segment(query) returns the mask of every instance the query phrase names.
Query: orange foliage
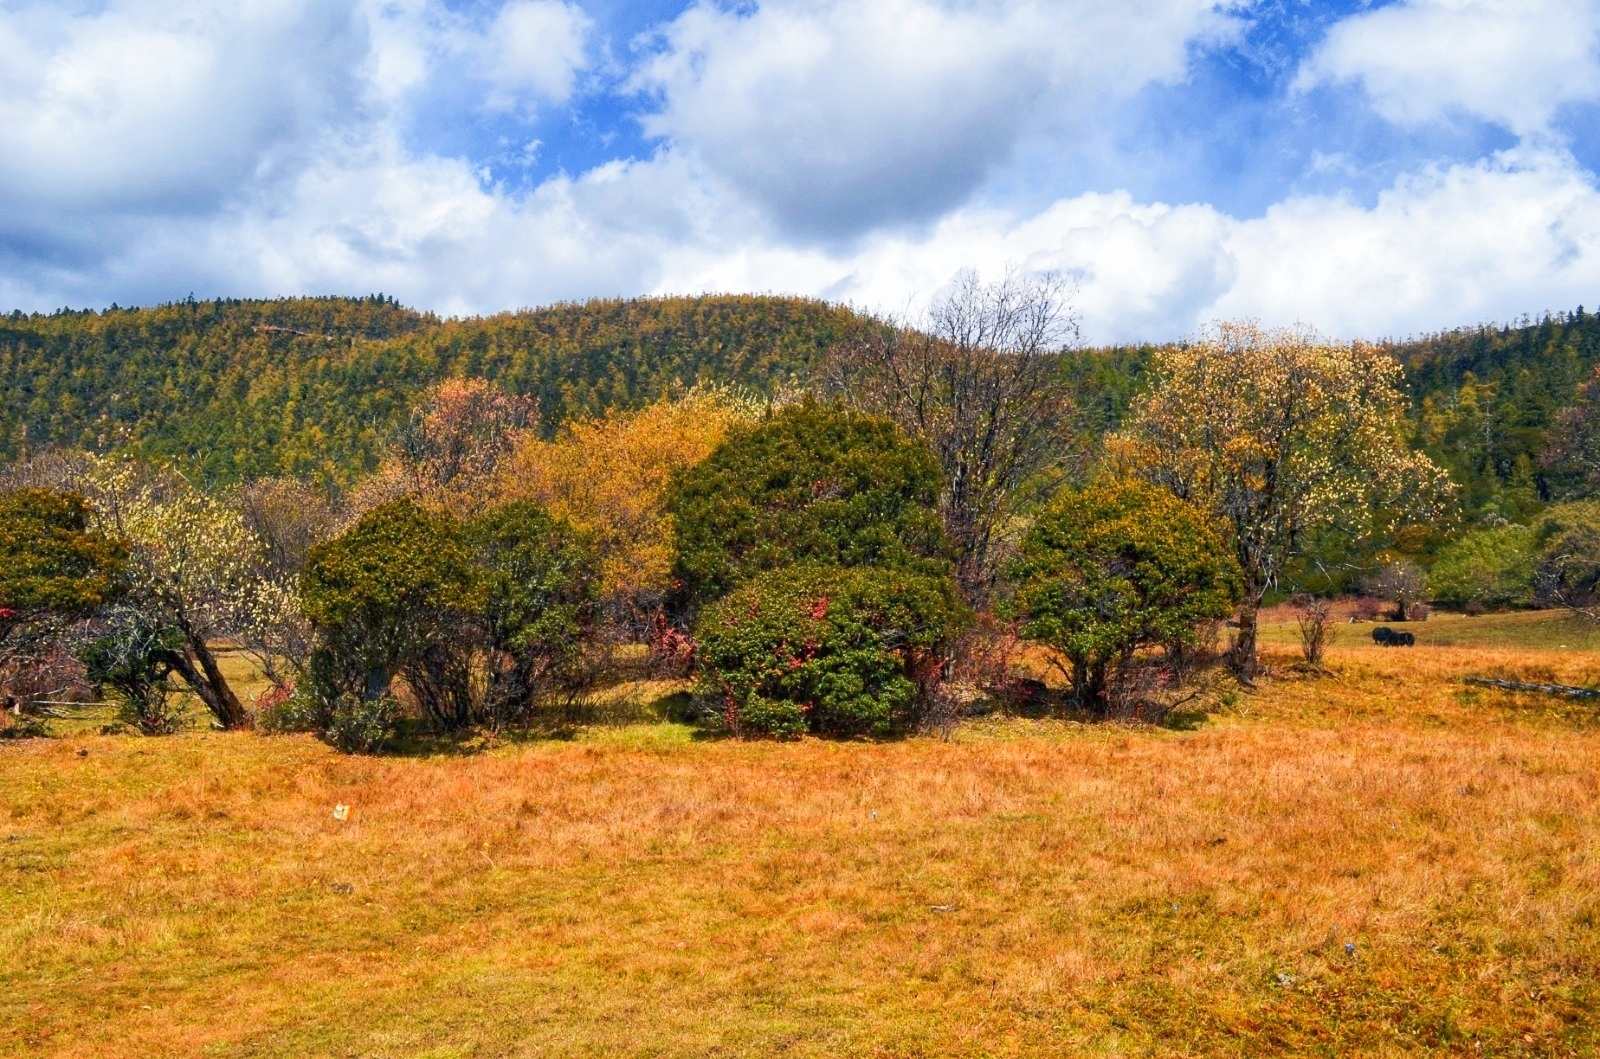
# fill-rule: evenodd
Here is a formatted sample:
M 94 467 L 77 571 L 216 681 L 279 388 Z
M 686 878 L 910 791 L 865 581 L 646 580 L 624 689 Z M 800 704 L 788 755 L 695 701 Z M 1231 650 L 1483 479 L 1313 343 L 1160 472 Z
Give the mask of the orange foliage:
M 671 567 L 674 530 L 663 500 L 673 474 L 705 459 L 720 443 L 733 423 L 754 418 L 758 407 L 723 391 L 697 391 L 677 400 L 663 400 L 634 413 L 612 412 L 601 418 L 587 418 L 568 423 L 554 442 L 522 435 L 500 474 L 495 492 L 499 500 L 530 498 L 545 504 L 553 514 L 593 534 L 601 551 L 605 593 L 634 595 L 664 590 Z
M 527 438 L 537 415 L 535 402 L 524 396 L 509 394 L 480 379 L 449 379 L 430 389 L 416 405 L 407 426 L 377 471 L 359 484 L 352 494 L 352 506 L 356 514 L 404 495 L 416 496 L 425 504 L 447 508 L 460 515 L 480 511 L 492 494 L 491 486 L 508 456 Z

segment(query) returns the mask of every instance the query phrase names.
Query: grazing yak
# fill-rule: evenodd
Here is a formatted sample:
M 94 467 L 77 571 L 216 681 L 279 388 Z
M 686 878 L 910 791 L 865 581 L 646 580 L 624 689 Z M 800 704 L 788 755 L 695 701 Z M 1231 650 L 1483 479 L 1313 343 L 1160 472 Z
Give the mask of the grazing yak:
M 1393 647 L 1404 646 L 1409 647 L 1415 644 L 1414 634 L 1407 632 L 1400 632 L 1387 627 L 1379 626 L 1372 631 L 1372 638 L 1378 645 Z

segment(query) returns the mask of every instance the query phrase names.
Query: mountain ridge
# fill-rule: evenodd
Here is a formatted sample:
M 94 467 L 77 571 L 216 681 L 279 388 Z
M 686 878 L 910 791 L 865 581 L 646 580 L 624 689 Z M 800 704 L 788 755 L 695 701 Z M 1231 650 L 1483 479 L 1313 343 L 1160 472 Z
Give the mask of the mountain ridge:
M 853 308 L 814 299 L 765 295 L 719 295 L 594 299 L 480 317 L 446 318 L 402 306 L 387 295 L 171 302 L 160 306 L 0 316 L 0 460 L 51 447 L 123 448 L 148 458 L 187 461 L 204 481 L 220 484 L 283 473 L 345 484 L 371 468 L 418 393 L 447 377 L 477 376 L 537 398 L 543 429 L 611 408 L 631 408 L 699 383 L 726 383 L 765 389 L 809 379 L 831 346 L 884 323 Z M 1463 485 L 1463 512 L 1469 520 L 1522 517 L 1572 488 L 1538 464 L 1546 430 L 1600 363 L 1600 317 L 1581 308 L 1512 324 L 1466 326 L 1384 345 L 1404 366 L 1418 442 Z M 1082 407 L 1081 429 L 1094 436 L 1115 428 L 1139 384 L 1153 344 L 1085 348 L 1062 358 L 1062 375 Z

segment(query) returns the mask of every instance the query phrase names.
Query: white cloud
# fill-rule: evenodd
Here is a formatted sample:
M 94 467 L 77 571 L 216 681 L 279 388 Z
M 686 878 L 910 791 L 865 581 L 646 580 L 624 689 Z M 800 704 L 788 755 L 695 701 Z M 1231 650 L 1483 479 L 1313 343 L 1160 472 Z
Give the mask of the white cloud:
M 357 85 L 350 72 L 366 51 L 352 2 L 318 3 L 308 0 L 247 0 L 224 10 L 199 0 L 114 0 L 83 14 L 47 16 L 42 4 L 0 8 L 0 126 L 6 130 L 0 170 L 0 223 L 9 226 L 54 210 L 112 212 L 125 210 L 202 211 L 214 208 L 230 190 L 262 176 L 274 153 L 337 131 L 357 109 Z
M 1403 125 L 1416 125 L 1464 114 L 1504 126 L 1520 136 L 1544 132 L 1562 105 L 1600 98 L 1600 3 L 1595 0 L 1409 0 L 1353 16 L 1333 26 L 1323 44 L 1302 68 L 1297 82 L 1301 89 L 1328 82 L 1360 82 L 1380 115 Z
M 1086 336 L 1096 342 L 1170 339 L 1192 331 L 1211 317 L 1254 316 L 1276 323 L 1308 322 L 1339 336 L 1378 338 L 1514 317 L 1528 311 L 1567 308 L 1600 300 L 1600 195 L 1593 178 L 1564 153 L 1521 148 L 1479 163 L 1430 169 L 1405 176 L 1367 208 L 1342 198 L 1290 198 L 1256 219 L 1233 219 L 1206 205 L 1138 204 L 1125 193 L 1075 196 L 1028 217 L 975 209 L 955 211 L 923 235 L 878 234 L 847 255 L 754 241 L 739 247 L 676 248 L 668 254 L 661 290 L 772 290 L 814 293 L 893 311 L 921 303 L 968 265 L 995 274 L 1008 263 L 1078 275 Z
M 1125 191 L 1112 194 L 1089 194 L 1058 202 L 1034 216 L 1020 217 L 993 209 L 973 208 L 954 211 L 924 233 L 880 233 L 866 238 L 851 252 L 836 255 L 820 248 L 747 240 L 740 246 L 672 247 L 659 290 L 751 290 L 800 291 L 892 313 L 915 308 L 939 291 L 960 271 L 969 267 L 993 275 L 1013 264 L 1032 271 L 1060 271 L 1077 279 L 1080 288 L 1076 303 L 1096 341 L 1182 333 L 1231 287 L 1234 266 L 1225 249 L 1230 220 L 1210 207 L 1138 204 Z
M 505 105 L 517 93 L 528 92 L 545 101 L 559 104 L 570 99 L 577 74 L 587 66 L 587 38 L 594 24 L 579 7 L 554 0 L 514 0 L 502 7 L 487 35 L 491 54 L 490 77 L 502 95 L 497 101 Z
M 1429 169 L 1402 178 L 1369 209 L 1339 199 L 1311 198 L 1287 201 L 1271 208 L 1263 218 L 1238 224 L 1227 244 L 1239 265 L 1238 282 L 1213 308 L 1222 315 L 1252 314 L 1283 322 L 1302 320 L 1343 335 L 1377 337 L 1512 318 L 1526 312 L 1593 304 L 1600 295 L 1600 194 L 1592 177 L 1563 152 L 1520 148 L 1474 164 Z
M 646 131 L 695 156 L 770 212 L 792 236 L 826 239 L 849 236 L 880 225 L 929 220 L 966 199 L 994 169 L 1008 161 L 1019 138 L 1046 126 L 1065 131 L 1110 99 L 1126 98 L 1152 82 L 1177 81 L 1186 74 L 1190 45 L 1229 33 L 1233 26 L 1213 0 L 1161 0 L 941 3 L 936 0 L 770 0 L 754 10 L 730 10 L 708 2 L 697 3 L 660 33 L 657 50 L 636 75 L 635 86 L 658 97 L 660 109 L 646 120 Z
M 137 303 L 182 296 L 202 276 L 207 290 L 245 296 L 386 291 L 418 306 L 450 314 L 469 314 L 602 295 L 634 295 L 658 285 L 665 249 L 680 241 L 697 242 L 730 213 L 707 214 L 694 175 L 676 160 L 605 165 L 578 178 L 555 178 L 522 197 L 483 185 L 464 159 L 410 158 L 392 136 L 330 153 L 288 182 L 274 184 L 208 217 L 146 219 L 128 224 L 95 261 L 61 269 L 0 269 L 0 304 L 38 306 L 106 299 Z
M 132 227 L 117 252 L 89 267 L 0 274 L 0 301 L 60 304 L 62 292 L 157 291 L 167 298 L 190 289 L 201 274 L 218 290 L 249 295 L 385 290 L 417 305 L 459 315 L 601 295 L 754 291 L 816 295 L 890 313 L 917 308 L 967 266 L 994 273 L 1009 264 L 1078 276 L 1086 338 L 1097 343 L 1177 338 L 1215 317 L 1250 315 L 1275 323 L 1303 321 L 1347 338 L 1395 336 L 1600 301 L 1600 189 L 1568 154 L 1523 148 L 1472 164 L 1427 169 L 1405 176 L 1367 207 L 1336 196 L 1291 198 L 1253 219 L 1233 219 L 1210 206 L 1139 203 L 1125 192 L 1073 196 L 1027 216 L 979 207 L 959 208 L 921 232 L 877 232 L 844 249 L 789 242 L 702 164 L 669 152 L 647 162 L 614 163 L 575 179 L 554 178 L 523 198 L 481 186 L 463 161 L 409 159 L 393 141 L 328 158 L 293 181 L 214 217 Z
M 406 109 L 446 78 L 478 107 L 492 89 L 519 107 L 555 105 L 599 50 L 585 17 L 569 4 L 517 2 L 496 15 L 456 16 L 436 0 L 240 0 L 226 8 L 193 0 L 113 0 L 65 17 L 44 4 L 0 5 L 0 115 L 8 134 L 0 160 L 0 304 L 47 308 L 67 303 L 150 302 L 194 292 L 257 295 L 383 291 L 443 313 L 482 312 L 598 295 L 725 290 L 814 294 L 893 312 L 924 302 L 964 267 L 1060 269 L 1079 277 L 1087 335 L 1093 341 L 1170 339 L 1217 315 L 1257 315 L 1275 323 L 1303 320 L 1342 335 L 1378 337 L 1595 302 L 1600 296 L 1600 197 L 1593 176 L 1562 150 L 1527 146 L 1476 163 L 1418 168 L 1366 205 L 1339 197 L 1292 197 L 1250 220 L 1231 217 L 1208 204 L 1143 203 L 1125 191 L 1076 195 L 1023 210 L 986 191 L 990 164 L 1023 138 L 1058 135 L 1092 107 L 1155 80 L 1183 77 L 1189 40 L 1227 27 L 1201 0 L 1053 5 L 884 0 L 881 7 L 783 0 L 743 16 L 699 6 L 671 25 L 641 75 L 661 103 L 651 128 L 665 140 L 652 159 L 613 162 L 521 192 L 486 184 L 469 160 L 434 156 L 406 146 Z M 1560 90 L 1504 113 L 1545 115 Z

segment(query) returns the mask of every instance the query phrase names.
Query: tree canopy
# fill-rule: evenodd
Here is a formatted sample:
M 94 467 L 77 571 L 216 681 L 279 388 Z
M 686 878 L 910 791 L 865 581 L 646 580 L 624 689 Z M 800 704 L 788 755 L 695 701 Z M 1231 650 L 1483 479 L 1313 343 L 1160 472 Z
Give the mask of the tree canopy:
M 1040 514 L 1024 538 L 1010 572 L 1017 589 L 1012 606 L 1021 621 L 1021 635 L 1058 651 L 1068 662 L 1075 697 L 1080 708 L 1103 710 L 1113 669 L 1141 646 L 1192 643 L 1198 623 L 1228 615 L 1242 592 L 1242 577 L 1220 526 L 1209 515 L 1155 487 L 1136 482 L 1101 479 L 1083 488 L 1065 490 Z
M 674 568 L 681 600 L 691 608 L 724 594 L 758 573 L 804 562 L 850 567 L 875 566 L 939 575 L 949 571 L 949 548 L 938 517 L 939 469 L 931 453 L 887 420 L 832 406 L 808 402 L 781 409 L 757 425 L 734 427 L 708 459 L 683 471 L 673 482 L 667 505 L 679 533 Z
M 704 388 L 675 399 L 663 399 L 633 413 L 614 409 L 602 417 L 577 419 L 564 425 L 553 440 L 525 434 L 505 462 L 494 492 L 499 499 L 531 498 L 592 537 L 602 560 L 605 593 L 615 599 L 658 599 L 669 587 L 676 531 L 665 502 L 674 475 L 704 460 L 723 441 L 733 424 L 755 422 L 763 409 L 754 399 L 722 388 Z
M 0 610 L 14 616 L 48 611 L 70 616 L 94 611 L 125 588 L 126 544 L 91 527 L 92 511 L 83 495 L 58 489 L 24 488 L 0 493 Z
M 1119 462 L 1229 525 L 1232 546 L 1244 579 L 1245 592 L 1234 662 L 1246 677 L 1256 668 L 1255 612 L 1263 596 L 1316 533 L 1369 538 L 1410 522 L 1426 522 L 1441 515 L 1449 481 L 1443 471 L 1408 444 L 1401 367 L 1383 349 L 1362 344 L 1336 345 L 1305 328 L 1269 330 L 1250 322 L 1216 324 L 1193 343 L 1159 350 L 1153 361 L 1147 390 L 1136 400 L 1114 447 Z

